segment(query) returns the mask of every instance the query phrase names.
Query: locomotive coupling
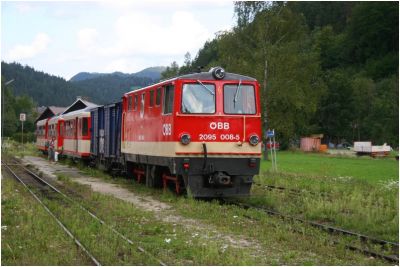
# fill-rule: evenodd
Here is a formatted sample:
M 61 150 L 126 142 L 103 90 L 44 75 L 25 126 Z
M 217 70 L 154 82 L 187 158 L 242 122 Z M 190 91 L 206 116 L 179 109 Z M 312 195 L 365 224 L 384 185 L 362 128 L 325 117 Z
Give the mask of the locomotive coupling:
M 216 172 L 211 176 L 210 177 L 210 181 L 209 179 L 210 184 L 221 185 L 226 185 L 224 186 L 231 184 L 231 177 L 227 175 L 222 172 Z

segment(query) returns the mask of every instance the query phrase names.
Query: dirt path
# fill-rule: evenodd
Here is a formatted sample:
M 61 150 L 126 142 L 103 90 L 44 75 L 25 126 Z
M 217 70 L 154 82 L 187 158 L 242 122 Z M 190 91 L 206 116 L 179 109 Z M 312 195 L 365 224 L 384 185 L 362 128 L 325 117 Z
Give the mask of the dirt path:
M 140 196 L 119 185 L 110 183 L 98 178 L 86 176 L 80 172 L 77 168 L 65 166 L 58 163 L 49 162 L 45 159 L 38 157 L 27 156 L 20 160 L 35 167 L 49 178 L 57 180 L 57 174 L 64 174 L 69 176 L 73 181 L 90 186 L 93 191 L 112 196 L 131 203 L 137 207 L 150 212 L 153 212 L 156 218 L 164 222 L 180 225 L 191 231 L 203 235 L 205 239 L 221 240 L 233 247 L 238 248 L 250 247 L 253 248 L 254 256 L 258 255 L 262 253 L 261 246 L 253 241 L 247 240 L 246 238 L 222 234 L 212 225 L 207 225 L 195 220 L 182 217 L 169 205 L 148 196 Z

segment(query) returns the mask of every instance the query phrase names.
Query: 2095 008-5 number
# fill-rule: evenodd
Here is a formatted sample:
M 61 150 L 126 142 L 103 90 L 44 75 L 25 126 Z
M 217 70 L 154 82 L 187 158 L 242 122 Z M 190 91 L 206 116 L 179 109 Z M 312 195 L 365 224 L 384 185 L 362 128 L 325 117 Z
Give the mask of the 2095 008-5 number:
M 216 134 L 199 134 L 199 140 L 202 141 L 210 140 L 212 141 L 216 140 Z

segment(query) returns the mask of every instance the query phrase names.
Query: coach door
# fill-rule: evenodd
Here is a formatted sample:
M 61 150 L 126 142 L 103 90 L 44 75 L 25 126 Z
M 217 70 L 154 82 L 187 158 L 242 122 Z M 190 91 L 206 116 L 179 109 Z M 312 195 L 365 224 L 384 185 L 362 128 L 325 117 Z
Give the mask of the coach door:
M 76 142 L 75 146 L 75 150 L 78 154 L 79 152 L 79 145 L 77 144 L 79 144 L 78 140 L 79 141 L 78 137 L 79 129 L 80 128 L 78 122 L 78 118 L 76 118 L 75 123 L 75 142 Z
M 62 147 L 63 145 L 63 138 L 64 134 L 63 132 L 64 126 L 64 122 L 62 121 L 61 120 L 58 124 L 58 147 Z

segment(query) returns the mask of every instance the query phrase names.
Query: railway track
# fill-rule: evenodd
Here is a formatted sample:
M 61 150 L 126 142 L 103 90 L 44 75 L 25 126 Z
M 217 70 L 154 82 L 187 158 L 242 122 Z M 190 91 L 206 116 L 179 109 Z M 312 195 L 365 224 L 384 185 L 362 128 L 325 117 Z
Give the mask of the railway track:
M 77 237 L 73 235 L 72 231 L 67 228 L 55 214 L 51 211 L 31 188 L 35 188 L 38 189 L 46 195 L 51 194 L 50 198 L 58 197 L 68 202 L 73 205 L 75 205 L 88 214 L 95 220 L 106 227 L 120 238 L 132 246 L 135 246 L 135 243 L 127 237 L 101 219 L 93 212 L 83 206 L 72 198 L 68 196 L 56 187 L 18 162 L 14 161 L 13 163 L 6 163 L 2 161 L 2 164 L 16 180 L 22 184 L 27 190 L 43 207 L 46 211 L 58 224 L 63 230 L 78 246 L 89 258 L 94 265 L 101 266 L 100 262 L 93 255 L 82 243 Z M 151 259 L 158 263 L 159 265 L 166 266 L 166 264 L 139 245 L 136 245 L 136 249 L 140 252 L 145 254 Z M 26 176 L 19 175 L 9 166 L 20 168 L 24 173 L 29 175 L 32 179 L 27 178 Z
M 324 198 L 324 200 L 329 201 L 335 201 L 334 198 L 330 192 L 315 192 L 305 189 L 296 189 L 273 185 L 263 184 L 255 182 L 254 185 L 264 188 L 270 191 L 277 191 L 281 193 L 288 192 L 288 194 L 294 196 L 299 197 L 303 195 L 307 195 Z M 378 208 L 384 206 L 385 206 L 385 204 L 373 203 L 370 204 Z M 262 197 L 266 195 L 261 194 L 253 194 L 250 196 L 255 197 Z
M 374 245 L 378 245 L 382 247 L 382 249 L 387 248 L 391 249 L 393 255 L 386 255 L 382 253 L 363 248 L 348 244 L 346 246 L 347 249 L 360 252 L 366 255 L 375 257 L 383 259 L 390 262 L 399 263 L 399 258 L 398 254 L 399 248 L 399 244 L 389 241 L 374 238 L 366 235 L 343 229 L 307 220 L 293 216 L 280 213 L 276 211 L 270 210 L 263 207 L 259 207 L 255 206 L 234 201 L 224 200 L 223 203 L 234 205 L 238 206 L 245 209 L 254 209 L 260 211 L 269 215 L 279 217 L 285 220 L 296 221 L 301 223 L 306 224 L 319 229 L 327 232 L 331 234 L 343 235 L 358 238 L 363 244 L 367 245 L 370 244 Z M 335 244 L 339 244 L 340 242 L 334 241 Z
M 315 193 L 310 191 L 303 191 L 301 190 L 288 188 L 280 186 L 270 185 L 258 183 L 254 182 L 253 184 L 257 186 L 259 186 L 267 189 L 268 190 L 274 190 L 282 192 L 286 191 L 290 193 L 290 194 L 299 195 L 300 195 L 305 192 L 315 195 Z

